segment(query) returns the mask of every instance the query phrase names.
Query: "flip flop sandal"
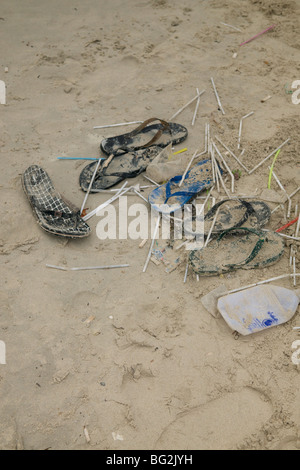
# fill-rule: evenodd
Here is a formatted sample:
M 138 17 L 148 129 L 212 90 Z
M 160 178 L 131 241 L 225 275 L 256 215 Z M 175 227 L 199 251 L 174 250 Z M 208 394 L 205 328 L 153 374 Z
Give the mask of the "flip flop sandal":
M 152 118 L 145 121 L 132 131 L 128 133 L 104 139 L 101 141 L 100 148 L 103 152 L 109 155 L 113 154 L 118 155 L 140 149 L 149 147 L 155 144 L 156 145 L 162 148 L 172 143 L 172 145 L 178 144 L 187 138 L 188 132 L 186 128 L 180 124 L 169 122 L 156 118 Z M 155 124 L 150 124 L 156 121 L 159 122 Z
M 114 156 L 106 168 L 102 167 L 105 165 L 105 160 L 99 168 L 92 185 L 90 192 L 96 192 L 100 189 L 106 189 L 127 178 L 132 178 L 138 175 L 145 170 L 150 162 L 161 152 L 161 148 L 157 146 L 153 146 L 146 149 L 142 149 L 128 153 L 125 153 L 119 156 Z M 87 191 L 96 167 L 97 162 L 94 162 L 87 165 L 80 174 L 79 181 L 81 187 L 83 191 Z
M 194 250 L 189 253 L 189 261 L 195 273 L 206 276 L 218 275 L 239 269 L 246 269 L 263 268 L 273 264 L 279 260 L 283 254 L 285 245 L 283 240 L 277 233 L 273 232 L 256 231 L 252 229 L 239 227 L 237 233 L 235 229 L 230 229 L 221 233 L 217 239 L 213 240 L 205 247 L 199 250 Z M 230 237 L 225 236 L 234 231 L 236 232 Z M 245 231 L 245 235 L 241 236 L 241 230 Z
M 269 220 L 271 216 L 271 211 L 268 205 L 261 201 L 255 201 L 251 202 L 241 199 L 226 199 L 215 204 L 207 213 L 204 218 L 205 235 L 208 233 L 217 211 L 219 210 L 217 218 L 212 230 L 212 234 L 220 233 L 231 228 L 245 227 L 249 228 L 258 229 L 262 228 Z
M 149 202 L 156 211 L 165 214 L 170 214 L 181 208 L 199 193 L 203 190 L 212 186 L 213 182 L 212 177 L 211 162 L 210 158 L 197 163 L 193 168 L 187 172 L 186 176 L 181 186 L 178 186 L 182 179 L 182 176 L 176 176 L 172 178 L 166 183 L 156 188 L 149 194 L 148 199 Z
M 24 191 L 28 198 L 35 216 L 40 226 L 46 231 L 57 235 L 74 238 L 81 238 L 90 235 L 90 228 L 82 219 L 80 215 L 80 210 L 66 200 L 62 198 L 60 194 L 56 191 L 47 173 L 40 166 L 34 165 L 28 168 L 22 176 L 22 182 Z

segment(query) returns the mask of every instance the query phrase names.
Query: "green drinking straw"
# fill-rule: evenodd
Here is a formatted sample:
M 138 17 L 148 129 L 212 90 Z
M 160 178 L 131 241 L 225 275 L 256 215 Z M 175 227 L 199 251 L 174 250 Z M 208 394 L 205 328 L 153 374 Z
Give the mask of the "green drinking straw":
M 268 189 L 270 189 L 272 176 L 273 170 L 277 157 L 280 152 L 280 148 L 276 153 L 271 166 L 269 175 L 268 184 Z

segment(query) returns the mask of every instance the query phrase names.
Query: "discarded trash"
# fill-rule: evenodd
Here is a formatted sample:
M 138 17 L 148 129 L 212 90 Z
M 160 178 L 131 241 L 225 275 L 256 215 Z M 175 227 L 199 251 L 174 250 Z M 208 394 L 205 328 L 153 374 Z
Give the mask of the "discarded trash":
M 77 267 L 72 267 L 70 268 L 53 265 L 46 264 L 46 267 L 60 270 L 69 271 L 89 270 L 98 269 L 106 269 L 121 268 L 128 267 L 131 265 L 127 264 L 116 265 L 102 266 L 97 266 Z
M 240 46 L 244 45 L 255 39 L 268 31 L 274 28 L 277 25 L 273 25 L 268 28 L 257 34 L 248 40 L 243 42 L 243 43 L 240 44 Z
M 223 284 L 222 284 L 201 298 L 201 302 L 208 312 L 212 314 L 215 318 L 220 316 L 217 306 L 218 299 L 227 292 L 227 287 Z
M 0 104 L 4 104 L 5 106 L 6 102 L 6 89 L 5 82 L 1 80 L 0 81 Z
M 231 329 L 243 335 L 248 335 L 286 322 L 290 320 L 296 312 L 300 299 L 300 290 L 294 291 L 278 286 L 263 285 L 254 287 L 234 294 L 229 294 L 219 298 L 217 305 L 219 311 L 222 316 Z

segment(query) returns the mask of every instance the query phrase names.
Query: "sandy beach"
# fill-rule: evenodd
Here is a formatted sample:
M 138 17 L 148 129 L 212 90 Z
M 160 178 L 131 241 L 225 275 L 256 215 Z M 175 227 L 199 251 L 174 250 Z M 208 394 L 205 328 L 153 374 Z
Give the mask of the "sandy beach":
M 167 120 L 203 89 L 194 125 L 195 100 L 173 120 L 189 129 L 187 139 L 174 147 L 174 151 L 188 149 L 177 155 L 185 168 L 196 150 L 204 150 L 206 125 L 250 170 L 284 143 L 273 169 L 284 191 L 272 177 L 271 188 L 278 196 L 294 193 L 300 185 L 299 110 L 293 83 L 300 80 L 300 1 L 244 0 L 182 0 L 88 0 L 40 1 L 2 0 L 0 16 L 0 79 L 6 84 L 6 104 L 0 104 L 0 128 L 2 222 L 0 231 L 1 277 L 0 341 L 6 346 L 5 364 L 0 364 L 0 449 L 51 450 L 203 450 L 300 450 L 299 364 L 292 363 L 293 343 L 300 339 L 299 307 L 291 321 L 248 336 L 235 335 L 222 317 L 216 318 L 203 307 L 201 297 L 222 284 L 229 290 L 293 272 L 290 262 L 291 239 L 285 239 L 285 253 L 277 263 L 261 269 L 242 270 L 198 279 L 190 268 L 185 279 L 187 253 L 183 248 L 177 268 L 167 273 L 165 264 L 150 261 L 144 273 L 143 269 L 151 243 L 150 237 L 141 249 L 141 239 L 99 239 L 96 232 L 99 216 L 89 218 L 90 236 L 77 240 L 52 235 L 39 227 L 22 187 L 21 176 L 31 164 L 45 168 L 57 190 L 80 209 L 85 196 L 78 179 L 88 160 L 61 160 L 57 157 L 100 158 L 100 141 L 136 128 L 136 124 L 122 127 L 94 129 L 98 126 L 157 118 Z M 220 144 L 231 168 L 240 174 L 235 183 L 235 195 L 260 199 L 267 188 L 272 157 L 249 175 Z M 272 213 L 266 228 L 274 231 L 300 214 L 300 190 L 291 200 L 290 214 L 287 218 L 288 202 Z M 129 265 L 118 269 L 70 271 L 47 268 L 47 264 L 66 267 Z M 87 213 L 111 197 L 112 193 L 89 194 L 86 205 Z M 292 289 L 300 289 L 300 278 L 288 277 L 274 283 Z M 129 185 L 151 185 L 143 173 L 127 181 Z M 227 196 L 222 187 L 212 192 L 216 202 Z M 130 194 L 128 202 L 149 205 L 136 194 Z M 254 112 L 243 121 L 240 150 L 237 143 L 241 117 Z M 300 273 L 300 249 L 296 242 L 295 269 Z M 224 112 L 219 108 L 210 78 L 213 78 Z M 274 27 L 246 44 L 239 45 L 270 27 Z M 294 236 L 295 223 L 282 233 Z M 140 190 L 146 200 L 153 188 Z M 268 201 L 271 211 L 279 202 Z M 230 177 L 225 180 L 230 192 Z

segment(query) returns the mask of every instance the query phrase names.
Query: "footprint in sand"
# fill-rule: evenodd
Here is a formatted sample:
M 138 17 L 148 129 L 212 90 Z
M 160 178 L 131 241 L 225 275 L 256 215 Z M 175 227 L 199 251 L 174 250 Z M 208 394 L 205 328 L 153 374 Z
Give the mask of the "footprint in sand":
M 183 449 L 190 450 L 194 449 L 205 450 L 227 450 L 234 449 L 247 437 L 254 433 L 259 431 L 264 424 L 272 416 L 272 407 L 263 394 L 248 388 L 246 388 L 239 392 L 229 393 L 219 398 L 186 412 L 180 413 L 177 417 L 162 433 L 156 443 L 155 449 Z

